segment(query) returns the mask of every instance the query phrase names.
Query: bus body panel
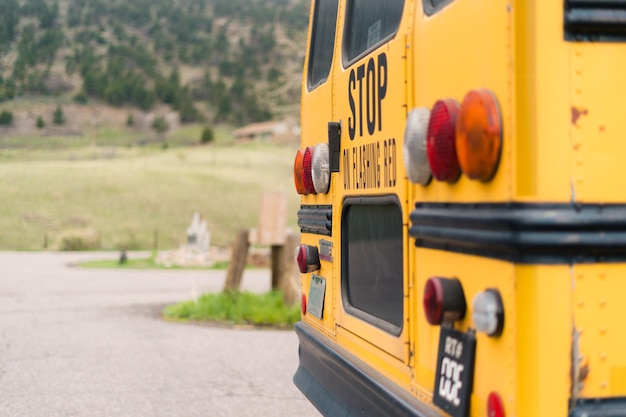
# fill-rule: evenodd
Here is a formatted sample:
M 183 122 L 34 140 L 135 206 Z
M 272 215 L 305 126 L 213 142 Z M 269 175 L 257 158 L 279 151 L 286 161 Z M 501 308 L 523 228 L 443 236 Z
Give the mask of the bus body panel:
M 508 416 L 618 417 L 626 407 L 626 337 L 619 324 L 626 310 L 619 296 L 625 291 L 626 241 L 619 236 L 626 234 L 626 188 L 619 185 L 620 162 L 626 155 L 620 100 L 626 92 L 626 42 L 579 42 L 565 39 L 564 24 L 568 0 L 553 2 L 534 0 L 406 0 L 397 29 L 381 41 L 386 10 L 397 3 L 339 0 L 329 79 L 312 89 L 306 87 L 307 57 L 302 100 L 302 148 L 328 141 L 328 123 L 333 123 L 340 136 L 340 162 L 328 194 L 302 196 L 302 207 L 332 207 L 332 233 L 326 237 L 303 231 L 301 243 L 318 247 L 323 243 L 331 246 L 331 260 L 322 260 L 320 270 L 301 276 L 305 300 L 310 294 L 311 275 L 321 276 L 326 282 L 322 319 L 305 313 L 296 329 L 301 342 L 301 364 L 294 381 L 324 415 L 393 415 L 444 416 L 448 414 L 434 404 L 441 326 L 428 324 L 422 303 L 427 282 L 432 276 L 459 280 L 468 306 L 464 318 L 444 325 L 475 337 L 474 375 L 467 417 L 487 416 L 489 394 L 497 393 Z M 502 124 L 502 150 L 497 171 L 490 181 L 469 180 L 464 174 L 452 184 L 433 180 L 427 185 L 411 184 L 407 177 L 402 152 L 407 113 L 417 107 L 432 109 L 436 101 L 453 98 L 461 104 L 468 91 L 487 88 L 497 100 Z M 352 233 L 351 215 L 370 208 L 391 207 L 401 215 L 401 311 L 389 320 L 366 311 L 369 305 L 353 301 L 351 291 L 364 289 L 349 268 L 365 273 L 384 264 L 384 249 L 366 233 Z M 489 289 L 498 290 L 504 307 L 504 330 L 495 338 L 474 330 L 472 301 L 476 295 Z M 364 14 L 365 29 L 352 26 L 356 3 L 378 11 L 380 22 Z M 367 46 L 353 51 L 351 42 L 357 35 L 367 40 Z M 381 216 L 369 221 L 374 230 L 385 221 Z M 351 246 L 359 247 L 361 262 L 355 262 Z

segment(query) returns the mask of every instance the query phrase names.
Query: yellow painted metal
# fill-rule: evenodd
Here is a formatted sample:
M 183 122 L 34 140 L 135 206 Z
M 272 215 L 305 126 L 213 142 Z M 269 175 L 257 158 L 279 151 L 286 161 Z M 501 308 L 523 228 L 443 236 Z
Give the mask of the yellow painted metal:
M 563 1 L 517 0 L 455 0 L 433 16 L 424 15 L 421 0 L 407 0 L 400 28 L 392 40 L 353 62 L 343 62 L 342 53 L 346 0 L 340 0 L 334 59 L 329 81 L 310 92 L 306 87 L 306 70 L 302 102 L 302 147 L 327 141 L 327 122 L 341 122 L 341 171 L 332 175 L 330 194 L 302 197 L 302 205 L 333 205 L 332 247 L 334 262 L 323 262 L 319 274 L 327 279 L 324 319 L 305 316 L 307 322 L 419 400 L 431 404 L 440 328 L 427 324 L 421 303 L 425 282 L 430 276 L 457 277 L 462 283 L 469 308 L 465 319 L 454 326 L 466 332 L 471 326 L 472 297 L 489 287 L 498 289 L 505 305 L 505 330 L 500 338 L 478 334 L 470 417 L 485 416 L 488 394 L 497 391 L 504 401 L 507 416 L 567 416 L 571 399 L 626 396 L 626 335 L 619 326 L 626 312 L 620 298 L 626 290 L 626 265 L 524 265 L 437 250 L 416 248 L 408 236 L 409 214 L 418 202 L 445 202 L 626 203 L 626 188 L 619 185 L 626 155 L 626 126 L 621 98 L 626 95 L 626 43 L 574 43 L 563 40 Z M 455 184 L 432 182 L 427 186 L 408 184 L 401 152 L 406 113 L 414 107 L 431 107 L 438 99 L 453 98 L 460 102 L 468 91 L 485 87 L 494 93 L 499 103 L 503 128 L 503 148 L 498 172 L 490 182 L 472 181 L 462 176 Z M 405 268 L 404 272 L 405 324 L 399 337 L 390 334 L 345 312 L 341 290 L 341 224 L 343 199 L 351 196 L 397 196 L 402 206 Z M 386 60 L 386 96 L 379 102 L 381 128 L 350 137 L 350 128 L 355 122 L 349 98 L 359 99 L 350 72 L 371 62 L 379 71 L 383 54 Z M 301 242 L 317 246 L 321 236 L 303 233 Z M 303 292 L 308 295 L 308 274 L 302 277 Z
M 516 267 L 516 283 L 515 294 L 517 309 L 514 324 L 517 332 L 516 349 L 516 360 L 518 372 L 516 394 L 517 408 L 512 415 L 563 416 L 568 415 L 568 402 L 570 398 L 571 380 L 572 322 L 571 307 L 571 272 L 569 267 L 564 265 L 554 266 L 541 266 L 530 265 Z
M 572 297 L 574 326 L 579 338 L 579 359 L 581 366 L 588 366 L 588 373 L 582 382 L 580 396 L 592 398 L 611 396 L 626 396 L 626 338 L 623 323 L 625 308 L 623 299 L 626 270 L 626 265 L 576 265 L 573 269 Z
M 310 25 L 308 36 L 306 55 L 303 74 L 301 106 L 301 141 L 300 145 L 302 149 L 328 141 L 328 123 L 332 118 L 332 107 L 330 101 L 332 97 L 333 82 L 325 82 L 313 89 L 309 89 L 307 81 L 310 46 L 311 42 L 312 30 Z M 304 316 L 303 320 L 329 337 L 334 338 L 334 331 L 335 323 L 333 294 L 337 281 L 333 263 L 322 261 L 321 270 L 315 272 L 326 279 L 326 287 L 323 312 L 321 320 L 309 314 Z M 332 205 L 332 194 L 335 187 L 336 178 L 332 175 L 329 194 L 306 195 L 301 197 L 301 205 Z M 320 235 L 303 234 L 300 243 L 319 247 Z M 310 274 L 303 274 L 301 280 L 302 293 L 308 298 L 310 281 Z M 311 22 L 314 12 L 315 5 L 312 1 L 310 17 Z M 332 65 L 337 63 L 336 57 Z

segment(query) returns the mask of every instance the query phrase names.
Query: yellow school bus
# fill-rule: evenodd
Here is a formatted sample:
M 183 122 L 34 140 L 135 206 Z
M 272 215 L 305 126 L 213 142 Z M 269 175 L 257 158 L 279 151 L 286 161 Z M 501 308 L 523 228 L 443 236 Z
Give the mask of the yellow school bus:
M 302 202 L 297 216 L 302 239 L 297 254 L 302 290 L 302 319 L 296 326 L 301 361 L 293 381 L 324 416 L 467 416 L 614 417 L 626 415 L 626 286 L 626 54 L 626 2 L 622 0 L 312 0 L 301 106 L 301 145 L 294 162 L 294 183 Z

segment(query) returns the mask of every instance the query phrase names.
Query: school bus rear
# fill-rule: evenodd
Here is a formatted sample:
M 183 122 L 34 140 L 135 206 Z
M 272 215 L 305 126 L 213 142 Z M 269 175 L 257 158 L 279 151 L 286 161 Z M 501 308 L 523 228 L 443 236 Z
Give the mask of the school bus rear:
M 298 258 L 302 274 L 303 318 L 296 328 L 300 341 L 300 366 L 293 380 L 324 415 L 583 416 L 619 416 L 626 408 L 626 339 L 620 325 L 626 309 L 620 298 L 626 289 L 626 189 L 619 184 L 626 155 L 624 113 L 620 99 L 626 95 L 626 31 L 624 2 L 475 0 L 413 1 L 320 1 L 313 1 L 302 96 L 302 148 L 296 160 L 296 174 L 314 165 L 312 179 L 301 179 L 302 206 L 298 216 L 303 238 Z M 324 186 L 324 164 L 319 152 L 328 152 L 328 185 Z

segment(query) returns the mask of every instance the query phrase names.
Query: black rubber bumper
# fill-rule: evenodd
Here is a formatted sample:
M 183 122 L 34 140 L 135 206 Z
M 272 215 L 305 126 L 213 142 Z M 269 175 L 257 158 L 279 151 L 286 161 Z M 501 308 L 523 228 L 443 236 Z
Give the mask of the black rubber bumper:
M 579 400 L 570 413 L 570 417 L 622 417 L 626 416 L 626 398 L 612 398 L 608 399 L 595 399 Z
M 381 376 L 356 359 L 350 357 L 337 346 L 321 337 L 307 324 L 300 322 L 294 326 L 300 342 L 299 350 L 300 364 L 294 376 L 294 383 L 324 416 L 341 417 L 347 416 L 372 417 L 412 416 L 419 417 L 438 417 L 442 415 L 426 405 L 418 402 L 398 387 L 384 380 Z

